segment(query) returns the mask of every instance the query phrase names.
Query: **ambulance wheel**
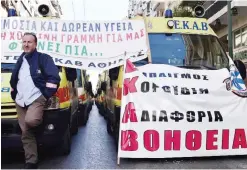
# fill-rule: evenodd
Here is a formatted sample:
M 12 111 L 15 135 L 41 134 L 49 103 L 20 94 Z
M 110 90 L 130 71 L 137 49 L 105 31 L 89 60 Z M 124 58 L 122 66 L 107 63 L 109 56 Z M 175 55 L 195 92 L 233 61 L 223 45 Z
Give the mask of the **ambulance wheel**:
M 107 131 L 109 135 L 113 135 L 113 130 L 110 122 L 107 118 Z
M 85 109 L 87 108 L 84 107 L 78 110 L 78 122 L 79 126 L 83 126 L 84 125 L 85 117 L 84 113 L 85 115 Z
M 88 115 L 87 106 L 84 110 L 83 116 L 82 120 L 83 118 L 82 124 L 84 127 L 87 123 L 88 119 Z
M 116 152 L 118 152 L 118 148 L 119 144 L 118 146 L 119 142 L 119 123 L 117 123 L 116 127 L 114 129 L 114 136 L 116 148 Z
M 78 119 L 78 115 L 76 112 L 76 117 L 72 126 L 72 130 L 71 131 L 72 135 L 74 135 L 78 133 L 79 120 Z
M 83 114 L 82 116 L 81 111 L 79 111 L 78 114 L 79 114 L 78 117 L 78 122 L 79 126 L 83 125 Z
M 61 151 L 63 155 L 69 155 L 71 151 L 71 137 L 69 125 L 68 127 L 63 138 L 62 143 L 61 150 L 59 151 Z

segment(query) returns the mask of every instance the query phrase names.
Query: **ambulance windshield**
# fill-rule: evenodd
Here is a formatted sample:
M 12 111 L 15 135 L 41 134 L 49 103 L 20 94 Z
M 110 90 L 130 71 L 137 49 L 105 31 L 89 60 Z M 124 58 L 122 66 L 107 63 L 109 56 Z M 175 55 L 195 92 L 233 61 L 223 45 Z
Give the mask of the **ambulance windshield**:
M 149 34 L 149 42 L 151 53 L 152 63 L 157 64 L 167 64 L 177 66 L 185 66 L 183 67 L 190 66 L 200 67 L 202 66 L 206 68 L 216 69 L 227 68 L 228 66 L 228 58 L 226 54 L 218 40 L 215 36 L 207 35 L 185 34 L 173 34 L 157 33 Z
M 15 63 L 1 63 L 1 72 L 4 73 L 12 72 L 12 71 L 15 67 Z M 61 66 L 57 66 L 59 70 L 59 72 L 62 72 L 62 67 Z
M 15 64 L 13 63 L 1 63 L 1 71 L 2 73 L 7 72 L 12 72 L 13 68 L 14 70 Z

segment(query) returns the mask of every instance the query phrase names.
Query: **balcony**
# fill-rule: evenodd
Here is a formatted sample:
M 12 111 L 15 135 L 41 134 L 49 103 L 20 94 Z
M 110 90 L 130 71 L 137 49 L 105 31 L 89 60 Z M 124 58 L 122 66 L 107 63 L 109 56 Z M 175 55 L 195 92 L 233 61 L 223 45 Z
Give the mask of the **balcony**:
M 227 1 L 226 1 L 216 0 L 218 1 L 214 1 L 211 5 L 207 7 L 207 4 L 203 6 L 206 8 L 205 17 L 209 20 L 207 21 L 211 24 L 221 17 L 226 14 L 227 16 Z M 240 10 L 238 10 L 240 15 L 242 15 L 242 8 L 245 8 L 246 10 L 247 2 L 247 1 L 244 1 L 232 0 L 231 4 L 231 8 L 237 7 L 236 8 Z M 223 18 L 225 18 L 224 16 Z
M 220 38 L 226 35 L 227 33 L 228 18 L 228 14 L 227 12 L 228 10 L 227 5 L 227 1 L 214 1 L 214 3 L 206 9 L 206 13 L 205 14 L 208 19 L 209 24 L 210 24 L 213 29 L 217 34 Z M 235 13 L 234 11 L 232 18 L 232 22 L 233 30 L 235 30 L 247 24 L 247 20 L 246 11 L 247 1 L 243 1 L 233 0 L 231 3 L 232 10 L 234 9 Z
M 209 19 L 210 18 L 215 14 L 215 12 L 222 10 L 223 8 L 227 6 L 227 1 L 217 1 L 213 2 L 211 1 L 212 4 L 206 8 L 205 17 Z M 206 6 L 207 5 L 203 6 L 206 7 Z

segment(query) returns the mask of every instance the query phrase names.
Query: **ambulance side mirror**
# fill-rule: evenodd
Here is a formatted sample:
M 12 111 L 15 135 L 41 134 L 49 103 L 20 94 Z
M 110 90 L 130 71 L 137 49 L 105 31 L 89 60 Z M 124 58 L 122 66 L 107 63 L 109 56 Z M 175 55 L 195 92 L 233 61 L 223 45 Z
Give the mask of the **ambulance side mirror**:
M 101 90 L 100 87 L 97 91 L 97 95 L 100 95 L 101 94 Z
M 243 81 L 246 77 L 246 67 L 244 63 L 240 60 L 234 60 L 234 63 L 240 73 L 240 74 L 243 79 Z
M 107 83 L 106 82 L 102 82 L 101 85 L 101 89 L 106 92 Z
M 85 85 L 85 89 L 89 92 L 92 91 L 92 86 L 91 82 L 87 82 Z
M 111 80 L 117 80 L 119 72 L 120 67 L 116 67 L 109 70 L 109 76 Z
M 77 78 L 77 74 L 76 69 L 72 68 L 65 68 L 66 72 L 66 74 L 67 80 L 72 82 L 76 80 Z

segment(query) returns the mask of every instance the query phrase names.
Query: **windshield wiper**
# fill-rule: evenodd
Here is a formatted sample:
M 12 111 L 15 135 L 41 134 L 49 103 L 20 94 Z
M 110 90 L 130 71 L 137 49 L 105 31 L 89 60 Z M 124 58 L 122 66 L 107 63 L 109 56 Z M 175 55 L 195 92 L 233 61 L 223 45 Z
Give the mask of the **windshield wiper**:
M 201 65 L 201 66 L 206 68 L 210 70 L 217 70 L 217 68 L 205 65 Z
M 197 66 L 195 65 L 196 66 L 192 65 L 183 65 L 179 66 L 176 67 L 185 68 L 194 69 L 192 68 L 197 69 L 204 69 L 205 68 L 211 70 L 218 70 L 216 68 L 204 65 Z
M 204 65 L 171 65 L 174 66 L 182 68 L 195 69 L 205 69 L 205 68 L 209 70 L 217 70 L 217 68 L 212 67 Z M 156 62 L 154 63 L 152 64 L 164 64 L 166 63 L 158 62 Z
M 1 71 L 12 71 L 14 69 L 10 68 L 1 68 Z

